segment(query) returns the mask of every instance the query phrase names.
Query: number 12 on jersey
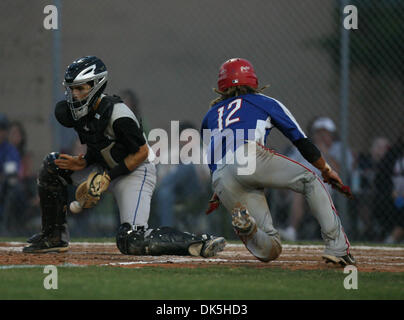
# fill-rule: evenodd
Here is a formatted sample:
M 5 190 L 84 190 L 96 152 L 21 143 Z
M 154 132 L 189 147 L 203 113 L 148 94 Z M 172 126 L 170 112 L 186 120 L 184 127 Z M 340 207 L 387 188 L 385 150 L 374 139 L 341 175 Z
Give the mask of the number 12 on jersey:
M 219 107 L 217 111 L 218 113 L 218 127 L 219 131 L 221 131 L 225 128 L 229 126 L 231 124 L 240 121 L 240 117 L 232 118 L 237 111 L 241 108 L 242 100 L 243 99 L 236 99 L 226 106 Z M 225 122 L 223 125 L 223 118 L 225 110 L 231 110 L 228 114 L 225 120 Z

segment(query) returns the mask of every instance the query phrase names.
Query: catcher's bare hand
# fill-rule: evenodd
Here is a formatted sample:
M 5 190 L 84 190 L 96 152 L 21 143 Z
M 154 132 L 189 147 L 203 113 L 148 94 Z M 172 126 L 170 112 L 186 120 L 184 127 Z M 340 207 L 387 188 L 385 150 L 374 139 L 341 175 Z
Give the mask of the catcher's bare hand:
M 82 153 L 78 156 L 73 156 L 66 154 L 60 154 L 59 158 L 55 160 L 55 164 L 61 169 L 65 169 L 75 171 L 81 170 L 85 168 L 86 166 L 86 162 Z

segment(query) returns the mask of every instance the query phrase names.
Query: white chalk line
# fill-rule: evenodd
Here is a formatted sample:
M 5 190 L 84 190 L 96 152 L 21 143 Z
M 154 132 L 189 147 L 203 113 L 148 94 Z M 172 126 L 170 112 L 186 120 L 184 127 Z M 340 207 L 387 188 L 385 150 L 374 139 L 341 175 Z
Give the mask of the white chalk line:
M 172 259 L 168 260 L 144 261 L 121 262 L 119 263 L 113 263 L 103 264 L 99 266 L 125 266 L 136 265 L 159 264 L 167 264 L 199 262 L 215 262 L 213 263 L 221 262 L 233 264 L 254 263 L 262 263 L 258 260 L 235 260 L 213 259 L 201 259 L 197 260 L 193 259 L 183 259 L 179 260 Z M 302 265 L 318 265 L 319 263 L 323 263 L 323 261 L 314 260 L 308 261 L 303 261 L 281 260 L 276 260 L 269 263 L 272 265 L 281 265 L 285 264 Z M 359 266 L 370 265 L 397 266 L 404 266 L 404 263 L 394 263 L 372 262 L 362 262 Z
M 37 268 L 43 268 L 50 264 L 46 264 L 42 265 L 0 265 L 0 270 L 11 269 L 18 269 Z M 88 265 L 83 265 L 68 263 L 64 263 L 66 264 L 58 265 L 56 266 L 59 267 L 68 268 L 73 267 L 88 267 Z
M 9 252 L 20 252 L 22 251 L 22 247 L 0 247 L 0 251 Z
M 150 261 L 139 261 L 125 262 L 113 263 L 103 264 L 100 266 L 116 266 L 135 265 L 158 264 L 179 263 L 202 262 L 211 262 L 215 263 L 220 262 L 235 264 L 244 263 L 263 263 L 256 259 L 231 260 L 223 259 L 200 259 L 182 258 L 178 259 L 173 257 L 173 259 L 169 259 Z M 277 260 L 270 263 L 273 264 L 282 264 L 286 263 L 286 264 L 290 263 L 297 264 L 318 264 L 318 261 L 301 261 L 295 262 L 297 261 L 280 260 Z

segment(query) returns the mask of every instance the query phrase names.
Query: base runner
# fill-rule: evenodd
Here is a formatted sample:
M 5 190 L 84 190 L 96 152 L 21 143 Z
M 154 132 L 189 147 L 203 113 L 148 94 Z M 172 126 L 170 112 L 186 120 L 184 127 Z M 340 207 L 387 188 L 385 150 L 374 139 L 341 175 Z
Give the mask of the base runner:
M 212 175 L 212 185 L 215 193 L 211 200 L 209 212 L 218 206 L 219 200 L 232 215 L 232 224 L 236 232 L 247 248 L 255 257 L 262 261 L 267 262 L 278 258 L 282 249 L 279 232 L 274 228 L 270 211 L 264 193 L 264 188 L 286 188 L 303 194 L 309 205 L 312 213 L 320 225 L 325 247 L 323 257 L 325 261 L 341 265 L 356 264 L 355 260 L 350 251 L 350 244 L 333 203 L 323 183 L 328 183 L 347 196 L 351 196 L 349 187 L 344 186 L 339 176 L 326 162 L 318 149 L 307 137 L 291 113 L 281 102 L 262 94 L 258 87 L 258 80 L 252 64 L 245 59 L 235 58 L 227 61 L 220 67 L 217 91 L 220 97 L 213 101 L 209 110 L 203 120 L 201 130 L 202 135 L 210 134 L 208 141 L 208 160 Z M 323 179 L 302 165 L 274 151 L 264 147 L 269 134 L 274 127 L 281 131 L 298 149 L 307 160 L 320 170 Z M 255 163 L 255 170 L 247 174 L 240 174 L 245 167 L 245 158 L 250 163 Z

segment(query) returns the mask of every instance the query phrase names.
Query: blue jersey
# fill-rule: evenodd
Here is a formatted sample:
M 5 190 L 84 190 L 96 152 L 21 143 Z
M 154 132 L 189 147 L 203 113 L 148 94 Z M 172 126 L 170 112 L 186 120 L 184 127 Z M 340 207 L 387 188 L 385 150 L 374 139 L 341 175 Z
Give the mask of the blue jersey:
M 10 175 L 17 174 L 20 168 L 20 156 L 18 151 L 13 145 L 6 141 L 4 141 L 0 146 L 0 175 L 4 175 L 5 176 Z
M 234 152 L 237 148 L 248 140 L 257 142 L 264 145 L 270 132 L 273 127 L 277 128 L 292 142 L 307 137 L 289 110 L 280 102 L 262 94 L 245 94 L 237 97 L 233 97 L 213 105 L 204 118 L 202 123 L 201 132 L 204 143 L 208 144 L 208 161 L 211 172 L 215 171 L 217 164 L 222 163 L 222 159 L 229 151 Z

